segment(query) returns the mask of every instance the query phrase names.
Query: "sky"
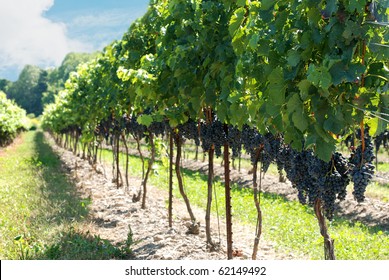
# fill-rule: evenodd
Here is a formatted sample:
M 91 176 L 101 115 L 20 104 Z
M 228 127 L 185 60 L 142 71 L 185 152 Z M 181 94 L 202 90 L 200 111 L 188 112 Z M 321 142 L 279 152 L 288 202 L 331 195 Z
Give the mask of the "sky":
M 60 65 L 67 53 L 72 52 L 91 52 L 102 49 L 111 42 L 122 37 L 134 20 L 140 17 L 146 12 L 149 0 L 0 0 L 0 79 L 4 78 L 13 81 L 17 80 L 19 73 L 26 64 L 36 65 L 42 68 L 55 67 Z

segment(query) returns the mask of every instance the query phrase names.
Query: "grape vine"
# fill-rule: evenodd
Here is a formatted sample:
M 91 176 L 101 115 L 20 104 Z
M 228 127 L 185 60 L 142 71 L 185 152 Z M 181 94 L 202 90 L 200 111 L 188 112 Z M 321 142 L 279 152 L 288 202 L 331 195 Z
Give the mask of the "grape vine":
M 254 165 L 260 159 L 263 173 L 267 171 L 271 163 L 277 164 L 279 170 L 284 170 L 287 177 L 297 191 L 300 202 L 314 206 L 324 238 L 329 239 L 321 212 L 330 220 L 336 213 L 336 202 L 346 198 L 348 183 L 354 182 L 354 198 L 359 202 L 363 201 L 366 188 L 374 173 L 373 135 L 376 147 L 387 146 L 389 95 L 388 49 L 389 39 L 388 24 L 389 8 L 384 5 L 387 1 L 333 1 L 302 1 L 282 0 L 276 1 L 152 0 L 146 14 L 134 22 L 120 41 L 113 42 L 93 61 L 79 66 L 78 70 L 70 76 L 65 89 L 57 95 L 55 103 L 46 107 L 43 118 L 44 126 L 61 139 L 75 138 L 74 148 L 78 141 L 87 146 L 104 139 L 119 148 L 120 140 L 131 134 L 138 142 L 145 138 L 153 147 L 154 137 L 174 136 L 177 151 L 185 139 L 191 140 L 209 155 L 208 210 L 212 201 L 213 153 L 220 158 L 224 146 L 226 159 L 231 148 L 233 160 L 246 151 Z M 349 159 L 336 150 L 337 145 L 362 123 L 369 123 L 370 131 L 356 136 L 352 142 L 353 150 Z M 207 242 L 212 244 L 208 230 Z

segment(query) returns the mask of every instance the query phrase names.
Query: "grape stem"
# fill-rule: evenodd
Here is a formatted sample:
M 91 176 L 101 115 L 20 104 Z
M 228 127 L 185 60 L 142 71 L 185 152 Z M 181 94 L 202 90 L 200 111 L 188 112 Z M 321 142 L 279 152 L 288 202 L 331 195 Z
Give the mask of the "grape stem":
M 365 143 L 364 126 L 364 121 L 362 120 L 360 124 L 361 134 L 361 149 L 362 147 L 361 155 L 361 159 L 360 168 L 362 167 L 364 160 Z
M 320 232 L 324 239 L 324 250 L 325 260 L 335 260 L 334 245 L 334 240 L 330 238 L 327 227 L 326 223 L 325 218 L 322 211 L 322 203 L 321 199 L 317 198 L 315 202 L 314 207 L 315 212 L 320 228 Z
M 257 211 L 257 221 L 256 232 L 254 242 L 252 257 L 253 260 L 257 260 L 256 259 L 260 237 L 262 233 L 262 214 L 260 206 L 260 201 L 261 181 L 262 175 L 260 172 L 260 185 L 258 189 L 257 179 L 257 175 L 258 163 L 260 155 L 263 149 L 263 145 L 262 147 L 257 148 L 256 153 L 255 160 L 253 164 L 253 182 L 254 200 Z M 261 172 L 262 168 L 260 168 Z

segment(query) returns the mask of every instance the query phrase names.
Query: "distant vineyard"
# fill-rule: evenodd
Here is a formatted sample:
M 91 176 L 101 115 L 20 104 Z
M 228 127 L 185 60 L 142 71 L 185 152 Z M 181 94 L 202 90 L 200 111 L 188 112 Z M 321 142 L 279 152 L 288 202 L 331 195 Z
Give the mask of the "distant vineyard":
M 4 146 L 12 142 L 12 141 L 17 135 L 21 131 L 28 128 L 27 127 L 26 112 L 15 104 L 15 103 L 7 99 L 5 93 L 0 92 L 0 146 Z
M 237 158 L 242 152 L 249 153 L 253 167 L 253 190 L 258 223 L 253 253 L 254 260 L 262 228 L 262 214 L 260 204 L 260 185 L 257 181 L 257 170 L 265 172 L 270 163 L 276 163 L 298 191 L 300 202 L 313 206 L 324 238 L 325 259 L 334 259 L 333 241 L 327 233 L 325 217 L 332 219 L 335 201 L 345 199 L 349 182 L 354 184 L 353 195 L 358 202 L 364 201 L 364 192 L 374 173 L 373 135 L 379 135 L 388 128 L 389 103 L 388 40 L 388 8 L 379 1 L 227 1 L 174 1 L 152 1 L 147 13 L 133 24 L 121 40 L 106 47 L 101 56 L 89 63 L 81 65 L 66 83 L 66 89 L 58 94 L 55 103 L 46 107 L 43 119 L 44 126 L 53 133 L 59 143 L 70 148 L 95 162 L 99 148 L 104 141 L 110 143 L 114 152 L 115 175 L 118 186 L 124 185 L 128 174 L 128 165 L 124 177 L 119 167 L 120 145 L 127 149 L 126 140 L 132 136 L 137 142 L 141 160 L 145 161 L 139 143 L 144 138 L 149 144 L 151 151 L 140 192 L 134 195 L 133 201 L 142 200 L 142 206 L 146 208 L 147 182 L 155 156 L 155 141 L 157 137 L 167 137 L 170 147 L 170 191 L 174 170 L 193 225 L 191 229 L 193 233 L 198 232 L 196 220 L 183 187 L 180 164 L 183 139 L 192 139 L 208 156 L 208 189 L 206 223 L 207 246 L 215 247 L 209 228 L 213 181 L 213 159 L 220 156 L 224 158 L 225 178 L 228 258 L 232 258 L 232 233 L 229 177 L 230 157 Z M 346 157 L 336 150 L 337 144 L 359 128 L 363 131 L 356 140 L 350 157 Z M 172 202 L 170 192 L 169 209 Z M 83 149 L 78 151 L 80 142 Z

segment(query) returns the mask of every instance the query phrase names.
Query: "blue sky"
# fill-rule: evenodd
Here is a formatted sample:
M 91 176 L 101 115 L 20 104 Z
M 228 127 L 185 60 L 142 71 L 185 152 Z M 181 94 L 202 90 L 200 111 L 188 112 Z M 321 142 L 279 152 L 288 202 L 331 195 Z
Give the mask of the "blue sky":
M 66 54 L 73 51 L 78 52 L 89 52 L 100 50 L 115 39 L 121 39 L 123 34 L 134 20 L 140 17 L 146 12 L 149 0 L 0 0 L 0 78 L 5 78 L 13 81 L 17 79 L 22 68 L 27 64 L 37 65 L 43 68 L 57 66 L 61 63 Z

